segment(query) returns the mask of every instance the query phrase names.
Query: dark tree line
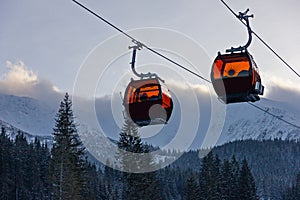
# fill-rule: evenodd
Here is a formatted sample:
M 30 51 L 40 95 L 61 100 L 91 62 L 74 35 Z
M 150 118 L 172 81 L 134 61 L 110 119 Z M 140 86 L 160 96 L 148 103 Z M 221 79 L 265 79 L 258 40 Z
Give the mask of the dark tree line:
M 296 177 L 296 181 L 295 184 L 294 184 L 290 187 L 286 189 L 287 190 L 283 192 L 282 196 L 282 200 L 291 200 L 300 199 L 300 172 L 299 172 Z
M 121 167 L 123 171 L 121 174 L 122 185 L 123 185 L 122 199 L 138 200 L 143 199 L 145 200 L 160 199 L 159 190 L 160 186 L 159 185 L 157 173 L 153 171 L 154 163 L 153 159 L 149 153 L 150 151 L 148 146 L 142 143 L 141 139 L 139 135 L 138 130 L 134 123 L 130 120 L 126 119 L 123 126 L 120 136 L 118 144 L 120 151 L 116 156 L 120 161 Z M 147 172 L 143 173 L 145 169 Z
M 0 138 L 0 185 L 0 199 L 43 199 L 48 198 L 50 194 L 49 190 L 50 182 L 48 182 L 49 176 L 48 166 L 49 167 L 50 154 L 49 150 L 47 146 L 41 144 L 39 140 L 36 139 L 35 141 L 29 144 L 23 134 L 19 133 L 13 142 L 6 134 L 4 128 L 2 128 Z
M 240 161 L 245 157 L 246 157 L 248 163 L 251 167 L 251 171 L 255 179 L 259 197 L 262 199 L 281 199 L 281 196 L 285 189 L 291 186 L 300 170 L 300 145 L 299 141 L 284 140 L 278 139 L 271 140 L 265 140 L 257 141 L 253 140 L 237 141 L 231 142 L 215 148 L 213 150 L 214 153 L 219 155 L 220 158 L 225 159 L 229 159 L 235 154 L 236 159 Z
M 122 170 L 115 170 L 108 159 L 106 166 L 88 162 L 85 149 L 78 135 L 72 110 L 72 103 L 67 93 L 60 105 L 56 118 L 56 123 L 53 130 L 54 142 L 51 150 L 37 139 L 29 143 L 23 134 L 19 133 L 14 140 L 8 137 L 2 127 L 0 138 L 0 199 L 61 199 L 65 200 L 72 199 L 97 199 L 101 200 L 138 199 L 187 199 L 191 200 L 196 199 L 257 199 L 255 183 L 246 160 L 241 163 L 234 159 L 221 161 L 218 157 L 210 153 L 199 163 L 197 169 L 192 168 L 184 169 L 175 164 L 159 170 L 150 170 L 156 166 L 155 159 L 148 153 L 154 148 L 142 143 L 137 127 L 129 120 L 125 120 L 117 145 L 120 150 L 116 156 L 120 162 Z M 143 155 L 142 158 L 130 153 L 138 153 Z M 144 168 L 148 169 L 146 173 L 142 173 Z M 189 152 L 186 158 L 191 159 Z
M 189 200 L 197 199 L 204 200 L 213 200 L 217 199 L 224 200 L 257 200 L 258 198 L 256 191 L 255 183 L 247 162 L 245 158 L 240 164 L 234 157 L 230 161 L 225 159 L 222 163 L 217 154 L 215 157 L 211 151 L 207 156 L 203 158 L 202 165 L 199 175 L 195 175 L 195 173 L 191 174 L 187 180 L 185 186 L 184 195 L 184 199 Z

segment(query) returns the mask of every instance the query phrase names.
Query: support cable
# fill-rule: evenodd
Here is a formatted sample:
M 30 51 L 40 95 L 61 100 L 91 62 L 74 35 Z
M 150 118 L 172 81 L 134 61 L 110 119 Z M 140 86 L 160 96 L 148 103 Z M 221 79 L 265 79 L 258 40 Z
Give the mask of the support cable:
M 131 39 L 133 43 L 142 48 L 145 47 L 146 49 L 159 56 L 179 67 L 194 75 L 203 80 L 209 83 L 211 83 L 211 81 L 196 73 L 187 68 L 173 60 L 153 49 L 144 44 L 133 37 L 107 20 L 88 8 L 75 0 L 71 0 L 101 20 L 127 37 Z M 273 117 L 286 123 L 300 130 L 300 126 L 298 126 L 274 114 L 252 103 L 248 102 L 248 104 L 268 114 Z M 267 43 L 252 30 L 252 33 L 266 46 L 288 67 L 300 78 L 300 76 L 289 64 L 272 49 Z M 248 25 L 238 17 L 240 16 L 236 14 L 235 13 L 228 5 L 224 0 L 220 0 L 246 27 Z
M 149 47 L 141 42 L 137 40 L 133 37 L 121 29 L 104 18 L 99 15 L 82 4 L 75 0 L 71 0 L 74 2 L 98 18 L 116 30 L 132 40 L 132 42 L 138 45 L 139 46 L 144 47 L 148 50 L 157 55 L 163 58 L 177 66 L 190 73 L 205 81 L 209 83 L 211 83 L 211 81 L 207 79 L 193 71 L 187 68 L 175 61 L 162 54 L 155 50 Z
M 270 51 L 286 65 L 292 72 L 300 78 L 300 74 L 290 65 L 269 45 L 255 32 L 252 30 L 251 30 L 254 35 L 267 47 Z M 240 16 L 236 14 L 224 0 L 220 0 L 233 15 L 237 18 L 246 26 L 248 25 L 238 17 Z
M 294 124 L 286 120 L 281 117 L 274 114 L 268 111 L 268 109 L 264 109 L 250 102 L 247 102 L 248 104 L 262 111 L 275 118 L 288 124 L 298 129 L 300 129 L 300 126 Z

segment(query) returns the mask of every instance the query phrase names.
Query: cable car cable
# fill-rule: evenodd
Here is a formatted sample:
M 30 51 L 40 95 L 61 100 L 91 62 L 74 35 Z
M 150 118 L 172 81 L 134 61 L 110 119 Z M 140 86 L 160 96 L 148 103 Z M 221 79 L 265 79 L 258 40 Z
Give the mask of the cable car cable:
M 141 47 L 145 47 L 146 49 L 159 56 L 163 58 L 181 68 L 192 74 L 205 81 L 209 83 L 211 83 L 211 81 L 196 73 L 187 68 L 175 61 L 162 54 L 155 50 L 149 47 L 141 42 L 137 40 L 133 37 L 119 28 L 115 25 L 110 22 L 93 11 L 88 8 L 82 4 L 75 0 L 71 0 L 74 2 L 78 5 L 86 10 L 104 22 L 118 31 L 124 35 L 132 40 L 132 42 L 136 44 Z
M 104 18 L 99 15 L 80 3 L 75 0 L 71 0 L 92 14 L 104 22 L 118 31 L 132 40 L 132 42 L 145 48 L 159 56 L 180 67 L 185 70 L 194 75 L 209 83 L 211 83 L 211 81 L 192 71 L 182 65 L 178 63 L 158 52 L 149 47 L 135 39 L 135 38 L 125 32 Z M 299 129 L 300 129 L 300 126 L 298 126 L 288 121 L 283 119 L 276 115 L 267 111 L 260 107 L 249 102 L 247 103 L 254 107 L 255 107 L 260 110 L 286 123 Z M 268 45 L 253 31 L 251 32 L 268 47 L 277 57 L 281 60 L 296 74 L 300 77 L 300 76 L 293 68 L 289 66 L 287 62 L 286 62 Z M 233 10 L 222 0 L 220 1 L 236 16 L 237 16 Z M 241 22 L 245 25 L 246 25 L 242 20 Z
M 72 0 L 72 1 L 80 6 L 92 14 L 106 23 L 115 29 L 131 39 L 132 40 L 136 41 L 133 37 L 123 31 L 119 28 L 113 24 L 111 23 L 107 20 L 96 13 L 88 8 L 82 4 L 76 1 L 77 0 Z
M 190 73 L 196 76 L 209 83 L 211 83 L 211 81 L 196 73 L 187 68 L 176 62 L 167 57 L 156 51 L 148 47 L 146 47 L 148 50 L 167 60 L 172 63 L 180 67 Z
M 248 104 L 268 114 L 274 117 L 274 118 L 278 118 L 277 119 L 282 121 L 298 129 L 300 129 L 300 126 L 294 124 L 286 120 L 281 117 L 274 114 L 270 112 L 266 109 L 266 110 L 250 102 L 247 102 Z
M 251 31 L 265 46 L 281 60 L 286 66 L 300 78 L 300 76 L 285 60 L 269 46 L 257 33 L 252 30 Z M 265 110 L 262 108 L 252 103 L 248 102 L 246 102 L 250 105 L 268 114 L 273 117 L 277 118 L 277 119 L 282 121 L 296 128 L 300 129 L 300 126 L 298 126 L 286 120 L 285 120 L 278 116 L 272 113 L 267 110 Z M 225 6 L 235 17 L 239 19 L 240 23 L 241 22 L 246 26 L 247 26 L 246 22 L 243 21 L 240 17 L 240 16 L 235 13 L 231 8 L 224 0 L 220 0 Z
M 275 51 L 272 47 L 265 42 L 257 33 L 252 30 L 252 32 L 266 47 L 278 58 L 294 73 L 300 78 L 300 74 L 296 72 L 294 68 L 290 65 L 276 52 Z M 224 0 L 220 0 L 233 15 L 239 19 L 239 21 L 240 21 L 246 26 L 247 26 L 246 23 L 239 18 L 239 15 L 236 14 Z

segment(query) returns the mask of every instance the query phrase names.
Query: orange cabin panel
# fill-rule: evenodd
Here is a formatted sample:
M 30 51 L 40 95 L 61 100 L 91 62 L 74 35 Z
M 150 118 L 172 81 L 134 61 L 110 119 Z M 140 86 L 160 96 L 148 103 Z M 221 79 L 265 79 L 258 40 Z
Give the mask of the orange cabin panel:
M 221 77 L 221 72 L 223 64 L 223 61 L 219 59 L 215 61 L 213 68 L 214 79 L 222 78 Z
M 162 106 L 163 108 L 167 108 L 171 107 L 171 98 L 165 94 L 163 94 L 162 97 Z
M 130 86 L 129 86 L 127 90 L 126 97 L 126 103 L 133 103 L 135 98 L 135 95 L 134 94 L 136 89 L 134 87 Z
M 218 79 L 236 77 L 247 77 L 251 75 L 252 74 L 250 70 L 252 69 L 251 60 L 248 54 L 246 53 L 235 53 L 237 54 L 232 54 L 218 55 L 213 64 L 211 77 L 214 79 Z

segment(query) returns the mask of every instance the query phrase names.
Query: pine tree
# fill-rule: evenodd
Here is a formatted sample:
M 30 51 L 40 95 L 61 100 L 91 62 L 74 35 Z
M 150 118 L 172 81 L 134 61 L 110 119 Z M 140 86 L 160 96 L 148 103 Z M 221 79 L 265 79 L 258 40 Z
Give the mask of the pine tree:
M 282 200 L 291 200 L 300 199 L 300 172 L 299 172 L 296 177 L 296 183 L 291 187 L 285 190 L 282 195 Z
M 300 199 L 300 173 L 298 173 L 296 178 L 295 191 L 296 192 L 294 192 L 296 197 L 298 198 L 296 199 Z
M 203 158 L 199 181 L 200 191 L 200 199 L 207 200 L 216 200 L 220 199 L 224 200 L 228 199 L 233 200 L 237 200 L 241 199 L 246 200 L 257 200 L 256 188 L 254 180 L 247 163 L 245 158 L 242 163 L 242 167 L 240 170 L 239 164 L 233 156 L 231 164 L 228 160 L 224 160 L 222 165 L 217 155 L 214 157 L 211 151 L 207 156 Z
M 72 108 L 72 103 L 67 92 L 64 98 L 60 105 L 55 121 L 55 126 L 53 136 L 54 134 L 54 142 L 52 150 L 52 157 L 50 165 L 50 169 L 52 184 L 52 191 L 54 199 L 84 199 L 83 193 L 84 193 L 83 189 L 86 187 L 85 178 L 85 161 L 84 157 L 85 153 L 85 150 L 79 137 L 74 119 Z
M 36 137 L 34 144 L 34 154 L 35 160 L 37 164 L 34 169 L 35 169 L 35 173 L 37 173 L 37 180 L 35 183 L 37 186 L 37 198 L 35 199 L 49 199 L 50 197 L 50 192 L 49 167 L 50 157 L 50 151 L 47 145 L 48 144 L 41 144 L 39 140 Z
M 97 169 L 96 164 L 86 163 L 86 174 L 87 186 L 85 190 L 85 199 L 102 199 L 101 196 L 102 195 L 104 194 L 104 191 L 101 191 L 100 178 L 100 173 Z
M 120 160 L 121 167 L 123 171 L 133 172 L 137 172 L 141 170 L 140 167 L 143 163 L 142 164 L 142 160 L 138 154 L 140 154 L 144 153 L 145 149 L 138 132 L 137 126 L 130 120 L 126 119 L 123 125 L 120 135 L 118 143 L 118 148 L 121 150 L 117 153 L 116 157 Z
M 30 199 L 31 187 L 31 179 L 33 175 L 34 171 L 32 170 L 31 165 L 33 161 L 31 158 L 30 149 L 30 147 L 24 135 L 24 134 L 19 131 L 17 137 L 16 135 L 14 153 L 15 160 L 14 167 L 15 173 L 14 171 L 15 179 L 15 198 L 18 199 Z
M 143 144 L 139 135 L 136 125 L 129 119 L 125 119 L 118 143 L 118 146 L 120 150 L 116 156 L 120 161 L 121 166 L 124 172 L 122 173 L 123 189 L 123 198 L 126 199 L 136 200 L 143 199 L 160 199 L 159 194 L 159 190 L 157 176 L 156 172 L 152 172 L 142 173 L 143 169 L 151 169 L 152 163 L 152 159 L 149 153 L 149 148 Z
M 231 165 L 233 176 L 233 181 L 231 182 L 232 188 L 231 186 L 232 190 L 231 195 L 231 200 L 240 200 L 239 183 L 240 169 L 240 165 L 235 156 L 233 154 L 231 161 L 230 165 Z
M 214 195 L 212 199 L 217 200 L 222 200 L 222 184 L 221 167 L 221 162 L 217 154 L 216 153 L 213 166 L 213 170 L 214 184 L 214 189 L 213 191 Z
M 240 199 L 247 200 L 257 200 L 258 198 L 257 196 L 255 182 L 250 170 L 248 166 L 247 160 L 244 158 L 242 162 L 242 166 L 240 171 L 239 182 L 238 181 L 239 189 Z
M 199 181 L 200 191 L 200 199 L 206 200 L 209 199 L 209 200 L 214 199 L 219 199 L 220 195 L 219 190 L 219 180 L 220 182 L 219 169 L 220 162 L 219 160 L 214 158 L 213 152 L 209 152 L 203 159 L 202 163 L 202 167 L 200 173 Z
M 192 175 L 187 179 L 184 192 L 183 200 L 198 200 L 200 195 L 199 187 L 197 183 L 195 175 Z
M 120 188 L 116 185 L 118 185 L 119 174 L 120 174 L 118 170 L 113 169 L 113 165 L 111 164 L 109 160 L 107 160 L 104 169 L 103 181 L 104 183 L 104 191 L 105 191 L 107 195 L 107 199 L 109 199 L 113 200 L 118 199 L 118 193 L 120 192 Z
M 170 166 L 166 166 L 165 168 L 159 170 L 158 172 L 159 176 L 158 174 L 160 180 L 160 184 L 164 186 L 162 187 L 161 188 L 161 195 L 162 199 L 175 199 L 174 195 L 173 194 L 173 188 L 175 185 L 174 174 L 171 173 L 172 170 Z
M 14 167 L 14 158 L 13 154 L 14 150 L 13 143 L 6 134 L 6 130 L 2 126 L 1 130 L 0 141 L 0 194 L 0 199 L 14 199 L 14 188 L 15 184 Z
M 233 200 L 235 196 L 234 194 L 235 180 L 232 168 L 230 163 L 228 160 L 224 160 L 221 170 L 222 181 L 221 182 L 222 196 L 222 200 Z

